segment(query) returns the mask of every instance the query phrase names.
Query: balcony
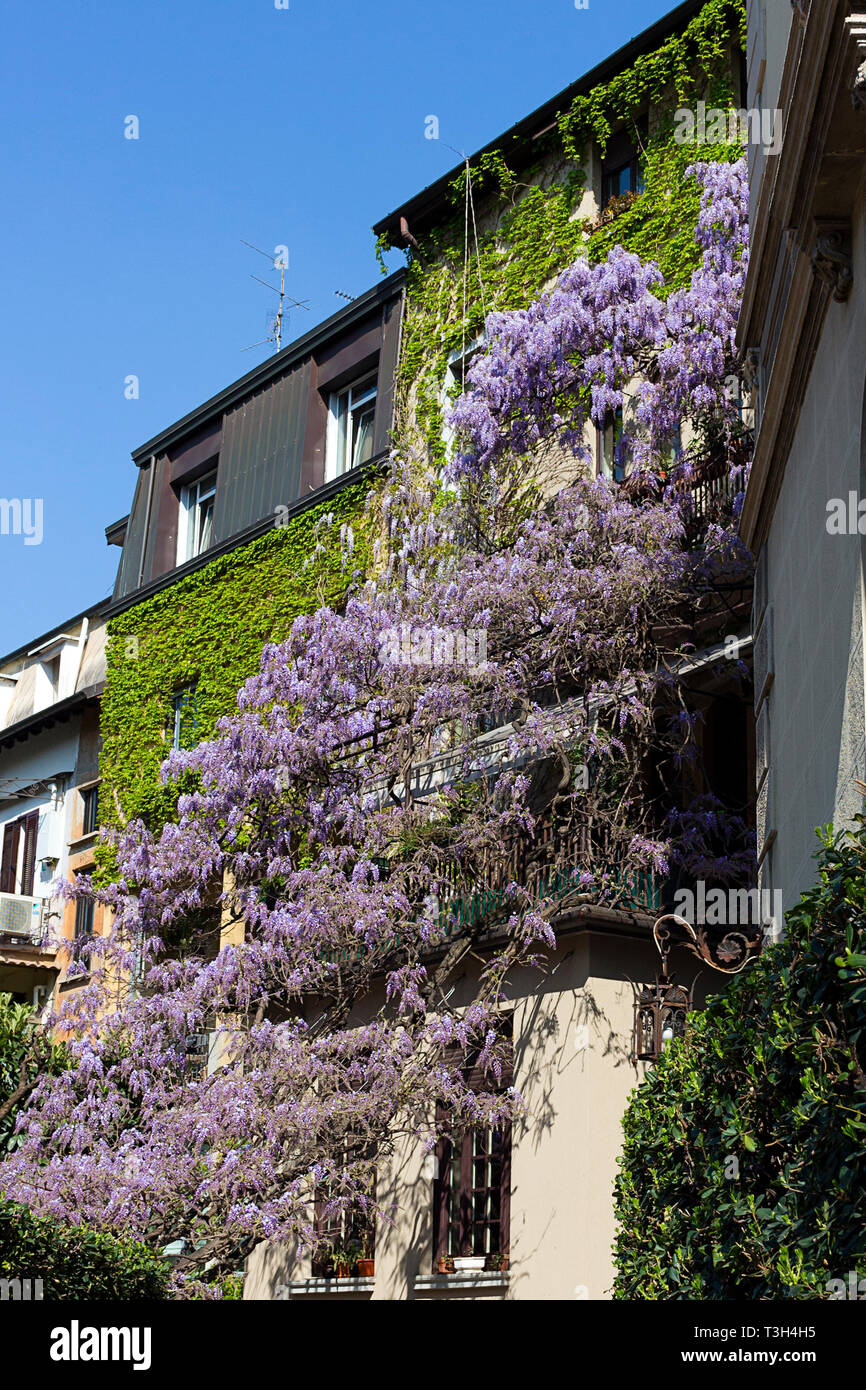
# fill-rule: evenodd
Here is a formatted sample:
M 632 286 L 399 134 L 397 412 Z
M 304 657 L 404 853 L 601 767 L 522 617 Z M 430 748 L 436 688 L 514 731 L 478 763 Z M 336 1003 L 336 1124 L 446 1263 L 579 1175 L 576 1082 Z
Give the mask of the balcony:
M 735 499 L 745 492 L 745 469 L 752 457 L 753 438 L 750 432 L 745 432 L 728 451 L 718 448 L 699 453 L 685 455 L 667 477 L 652 478 L 642 474 L 631 475 L 622 485 L 619 492 L 631 501 L 662 499 L 667 488 L 671 488 L 677 500 L 683 503 L 688 541 L 692 546 L 699 541 L 710 523 L 726 521 L 730 516 Z

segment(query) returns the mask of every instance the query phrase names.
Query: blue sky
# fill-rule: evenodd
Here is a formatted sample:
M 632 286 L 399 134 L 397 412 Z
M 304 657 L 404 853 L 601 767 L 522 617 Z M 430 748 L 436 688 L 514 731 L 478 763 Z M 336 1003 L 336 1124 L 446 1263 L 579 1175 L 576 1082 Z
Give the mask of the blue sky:
M 270 0 L 42 0 L 5 7 L 0 78 L 3 214 L 0 224 L 0 498 L 43 499 L 43 541 L 28 546 L 23 535 L 0 535 L 0 653 L 19 646 L 111 592 L 119 551 L 105 546 L 104 527 L 129 511 L 135 475 L 129 451 L 263 360 L 271 349 L 241 350 L 266 336 L 272 296 L 249 276 L 269 273 L 268 263 L 240 243 L 290 247 L 288 291 L 311 308 L 291 311 L 284 344 L 340 308 L 335 289 L 356 295 L 377 281 L 371 224 L 455 164 L 452 146 L 472 153 L 673 7 L 673 0 L 592 0 L 580 11 L 572 0 L 401 0 L 291 0 L 287 10 Z M 440 142 L 423 138 L 426 115 L 440 118 Z M 126 399 L 123 384 L 131 374 L 139 378 L 139 399 Z M 138 117 L 139 139 L 125 139 L 125 119 Z

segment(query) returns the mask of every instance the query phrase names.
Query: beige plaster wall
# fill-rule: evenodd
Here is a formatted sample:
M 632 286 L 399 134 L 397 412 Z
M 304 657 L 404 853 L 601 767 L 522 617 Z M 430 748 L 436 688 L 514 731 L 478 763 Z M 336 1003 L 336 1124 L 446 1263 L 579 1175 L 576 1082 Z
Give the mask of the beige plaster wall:
M 645 1069 L 631 1060 L 635 989 L 655 977 L 659 958 L 650 943 L 600 933 L 563 936 L 545 972 L 525 970 L 515 976 L 511 996 L 514 1007 L 514 1080 L 526 1103 L 525 1116 L 515 1124 L 512 1149 L 511 1268 L 507 1287 L 473 1291 L 457 1296 L 541 1300 L 605 1299 L 613 1278 L 611 1246 L 614 1236 L 612 1189 L 621 1138 L 620 1121 L 628 1096 Z M 395 1208 L 392 1222 L 377 1231 L 375 1284 L 372 1294 L 356 1295 L 381 1300 L 455 1296 L 414 1289 L 415 1276 L 432 1273 L 433 1160 L 417 1144 L 407 1143 L 379 1175 L 379 1196 Z M 278 1287 L 309 1276 L 309 1267 L 285 1251 L 262 1245 L 249 1260 L 244 1298 L 261 1299 L 285 1296 Z M 689 984 L 699 972 L 690 957 L 680 952 L 674 964 L 678 980 Z M 458 988 L 454 1005 L 462 1002 Z M 462 994 L 469 998 L 468 980 Z

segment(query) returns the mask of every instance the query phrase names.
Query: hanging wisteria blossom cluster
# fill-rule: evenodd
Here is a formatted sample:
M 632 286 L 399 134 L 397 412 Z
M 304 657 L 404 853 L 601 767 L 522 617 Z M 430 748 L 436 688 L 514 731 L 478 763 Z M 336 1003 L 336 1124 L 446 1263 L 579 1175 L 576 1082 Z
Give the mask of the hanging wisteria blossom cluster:
M 454 424 L 471 441 L 471 448 L 457 458 L 455 476 L 483 477 L 505 457 L 521 456 L 552 434 L 588 460 L 585 427 L 588 421 L 602 428 L 609 414 L 633 397 L 635 424 L 622 440 L 636 465 L 650 468 L 666 453 L 680 422 L 712 412 L 726 419 L 725 383 L 735 357 L 735 331 L 748 260 L 748 196 L 746 163 L 705 164 L 688 171 L 703 185 L 696 237 L 703 259 L 687 288 L 662 298 L 662 276 L 656 266 L 617 246 L 600 265 L 578 260 L 560 276 L 555 287 L 525 310 L 491 314 L 486 325 L 491 349 L 474 361 L 467 374 L 467 391 L 455 407 Z
M 602 479 L 579 479 L 547 498 L 533 495 L 531 449 L 551 437 L 582 450 L 584 423 L 602 420 L 631 383 L 640 404 L 633 456 L 652 466 L 682 418 L 730 420 L 724 381 L 734 362 L 733 330 L 746 258 L 745 169 L 715 165 L 696 170 L 704 186 L 698 241 L 704 257 L 689 289 L 661 298 L 658 271 L 619 248 L 598 267 L 579 261 L 528 311 L 490 316 L 487 351 L 472 368 L 454 417 L 463 448 L 445 480 L 396 455 L 387 489 L 370 500 L 380 531 L 373 576 L 358 576 L 344 608 L 297 619 L 287 642 L 269 647 L 213 741 L 167 759 L 163 777 L 197 787 L 179 798 L 177 821 L 154 834 L 136 821 L 115 836 L 118 880 L 108 889 L 75 884 L 113 909 L 113 930 L 87 950 L 88 981 L 64 1004 L 59 1021 L 69 1040 L 70 1068 L 40 1084 L 22 1121 L 21 1146 L 0 1171 L 4 1193 L 64 1219 L 125 1230 L 157 1246 L 183 1241 L 182 1271 L 230 1272 L 262 1238 L 316 1246 L 313 1200 L 385 1220 L 383 1173 L 403 1144 L 431 1144 L 444 1107 L 456 1124 L 501 1123 L 521 1107 L 519 1094 L 501 1084 L 504 1051 L 499 1012 L 515 965 L 544 961 L 558 915 L 579 902 L 632 903 L 636 885 L 669 872 L 671 815 L 695 739 L 695 719 L 676 673 L 683 653 L 682 615 L 742 581 L 742 560 L 722 525 L 702 550 L 689 541 L 682 489 L 629 494 Z M 210 1069 L 192 1068 L 189 1039 L 214 1034 Z M 645 768 L 650 753 L 668 795 L 647 795 Z

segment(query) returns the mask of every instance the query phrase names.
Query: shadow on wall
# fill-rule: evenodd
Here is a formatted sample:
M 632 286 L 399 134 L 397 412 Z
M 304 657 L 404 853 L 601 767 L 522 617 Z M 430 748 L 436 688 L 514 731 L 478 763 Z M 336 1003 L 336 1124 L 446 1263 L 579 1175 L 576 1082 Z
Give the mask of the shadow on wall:
M 253 1252 L 245 1263 L 245 1276 L 243 1294 L 243 1301 L 272 1301 L 279 1297 L 279 1286 L 289 1284 L 293 1278 L 297 1278 L 298 1249 L 296 1244 L 262 1242 Z

